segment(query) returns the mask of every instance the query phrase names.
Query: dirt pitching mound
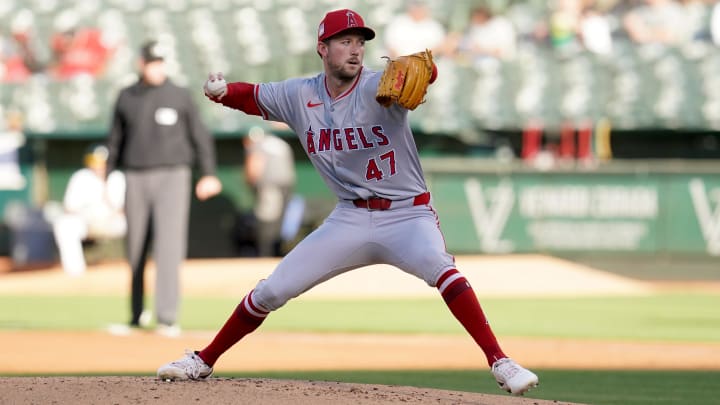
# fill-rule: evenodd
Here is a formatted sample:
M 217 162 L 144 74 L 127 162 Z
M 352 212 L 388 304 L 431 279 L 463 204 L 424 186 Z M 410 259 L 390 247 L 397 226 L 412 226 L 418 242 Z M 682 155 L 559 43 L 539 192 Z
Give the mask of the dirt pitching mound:
M 211 378 L 206 381 L 170 382 L 159 381 L 151 377 L 11 377 L 0 379 L 0 390 L 3 394 L 3 403 L 16 404 L 35 404 L 70 403 L 78 405 L 91 404 L 228 404 L 307 405 L 421 404 L 532 405 L 569 404 L 558 402 L 518 397 L 409 387 L 314 381 L 296 381 L 292 380 Z

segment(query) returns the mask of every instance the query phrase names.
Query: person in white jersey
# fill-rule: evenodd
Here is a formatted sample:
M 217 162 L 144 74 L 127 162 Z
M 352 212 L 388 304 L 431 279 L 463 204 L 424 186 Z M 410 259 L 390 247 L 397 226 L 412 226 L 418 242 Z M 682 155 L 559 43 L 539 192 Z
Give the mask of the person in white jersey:
M 310 78 L 294 78 L 278 82 L 255 84 L 240 82 L 229 83 L 219 92 L 214 84 L 220 74 L 211 74 L 204 88 L 208 97 L 228 107 L 270 120 L 284 122 L 297 134 L 309 159 L 338 199 L 337 205 L 324 222 L 285 256 L 270 275 L 244 297 L 208 346 L 199 351 L 188 351 L 184 357 L 159 367 L 157 377 L 163 380 L 203 379 L 210 376 L 219 357 L 245 336 L 260 326 L 270 312 L 277 310 L 288 301 L 322 282 L 347 271 L 373 264 L 389 264 L 422 279 L 430 286 L 437 288 L 452 313 L 482 349 L 493 374 L 502 388 L 518 396 L 538 384 L 538 377 L 512 360 L 502 351 L 469 283 L 456 268 L 453 256 L 447 253 L 436 213 L 432 206 L 413 136 L 408 121 L 408 110 L 394 104 L 387 109 L 376 102 L 375 96 L 382 72 L 363 67 L 365 43 L 375 37 L 374 31 L 366 26 L 361 16 L 351 10 L 343 9 L 328 12 L 319 25 L 317 51 L 322 60 L 324 72 Z
M 83 240 L 100 239 L 119 238 L 124 236 L 127 228 L 124 210 L 125 188 L 126 190 L 125 178 L 122 172 L 116 170 L 106 175 L 108 150 L 104 145 L 93 145 L 84 156 L 85 167 L 73 173 L 65 190 L 63 201 L 64 212 L 53 223 L 53 231 L 63 270 L 69 275 L 76 276 L 84 274 L 87 267 L 82 245 Z

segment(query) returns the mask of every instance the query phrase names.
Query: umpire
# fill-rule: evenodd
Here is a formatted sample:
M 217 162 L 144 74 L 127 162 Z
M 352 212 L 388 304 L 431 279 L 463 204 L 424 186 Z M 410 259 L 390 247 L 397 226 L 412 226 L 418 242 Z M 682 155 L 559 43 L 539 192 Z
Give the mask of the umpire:
M 180 291 L 179 269 L 186 256 L 193 165 L 197 162 L 201 175 L 195 187 L 195 193 L 199 200 L 205 200 L 219 193 L 223 187 L 215 174 L 215 150 L 212 137 L 201 118 L 188 90 L 169 81 L 165 68 L 165 49 L 156 41 L 150 41 L 142 45 L 140 59 L 140 80 L 120 92 L 116 102 L 107 144 L 109 150 L 108 173 L 119 166 L 125 173 L 127 182 L 126 203 L 126 214 L 128 225 L 126 253 L 132 271 L 131 292 L 131 327 L 145 326 L 149 319 L 144 314 L 144 271 L 151 240 L 156 269 L 155 290 L 155 307 L 158 333 L 173 336 L 179 335 L 180 329 L 177 323 Z

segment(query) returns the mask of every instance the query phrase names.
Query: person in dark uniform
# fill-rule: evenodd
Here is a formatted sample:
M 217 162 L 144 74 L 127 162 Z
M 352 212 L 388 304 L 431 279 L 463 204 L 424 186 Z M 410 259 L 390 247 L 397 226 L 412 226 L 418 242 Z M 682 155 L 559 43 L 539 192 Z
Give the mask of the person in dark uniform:
M 286 141 L 271 133 L 266 133 L 261 127 L 253 127 L 243 139 L 243 143 L 245 151 L 245 178 L 255 197 L 253 212 L 257 221 L 256 240 L 258 256 L 262 257 L 283 256 L 282 237 L 282 225 L 285 213 L 293 193 L 295 184 L 295 175 L 294 158 L 292 148 Z
M 115 106 L 107 144 L 109 149 L 108 173 L 119 167 L 125 172 L 127 184 L 126 199 L 126 213 L 128 225 L 126 251 L 132 272 L 131 291 L 131 327 L 145 326 L 148 320 L 144 314 L 144 272 L 151 239 L 156 268 L 155 291 L 155 307 L 158 333 L 173 336 L 179 335 L 178 316 L 180 286 L 179 281 L 179 269 L 186 255 L 193 166 L 197 163 L 201 175 L 195 187 L 195 194 L 199 200 L 205 200 L 219 193 L 223 188 L 215 173 L 215 149 L 212 136 L 203 122 L 188 90 L 173 83 L 167 76 L 165 69 L 166 50 L 156 41 L 148 41 L 141 48 L 139 80 L 119 93 Z

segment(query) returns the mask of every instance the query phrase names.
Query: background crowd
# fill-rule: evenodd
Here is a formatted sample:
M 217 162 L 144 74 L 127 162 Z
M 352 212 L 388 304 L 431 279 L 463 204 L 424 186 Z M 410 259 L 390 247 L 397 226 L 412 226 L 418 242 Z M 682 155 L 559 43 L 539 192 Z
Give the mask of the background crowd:
M 450 19 L 452 4 L 423 0 L 408 0 L 395 10 L 395 14 L 384 18 L 385 40 L 379 53 L 391 56 L 410 53 L 426 48 L 432 49 L 436 55 L 471 62 L 488 58 L 513 59 L 519 46 L 548 47 L 558 52 L 569 53 L 584 50 L 603 55 L 611 55 L 615 41 L 629 41 L 637 46 L 654 45 L 681 47 L 700 41 L 720 47 L 720 5 L 714 0 L 641 0 L 628 1 L 606 0 L 556 0 L 527 2 L 503 1 L 474 1 L 461 24 Z M 52 16 L 52 31 L 40 33 L 36 16 L 30 9 L 22 8 L 5 17 L 9 24 L 0 31 L 0 81 L 15 83 L 26 81 L 32 74 L 44 74 L 55 80 L 67 80 L 78 75 L 105 76 L 114 58 L 122 58 L 133 45 L 131 37 L 115 30 L 115 24 L 104 24 L 84 18 L 79 8 L 68 8 Z M 297 47 L 304 52 L 312 53 L 312 46 Z

